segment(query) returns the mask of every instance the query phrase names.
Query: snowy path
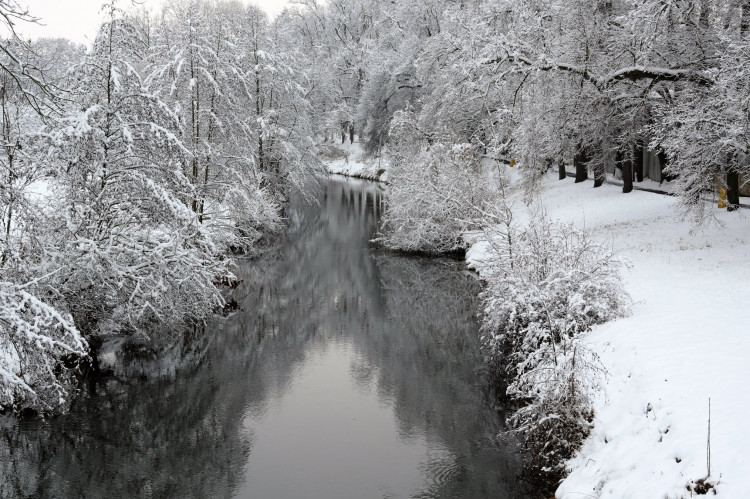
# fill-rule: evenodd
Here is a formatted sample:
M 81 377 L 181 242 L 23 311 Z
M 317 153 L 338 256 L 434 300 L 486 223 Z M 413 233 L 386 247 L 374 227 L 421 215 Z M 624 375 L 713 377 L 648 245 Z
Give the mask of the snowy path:
M 607 388 L 596 403 L 595 428 L 578 456 L 569 463 L 573 470 L 556 493 L 558 498 L 604 497 L 645 498 L 690 497 L 686 485 L 707 475 L 706 449 L 709 396 L 711 400 L 711 482 L 718 481 L 717 494 L 726 497 L 747 497 L 750 433 L 740 421 L 750 408 L 750 360 L 750 308 L 747 304 L 750 288 L 750 221 L 744 214 L 717 212 L 718 219 L 726 224 L 724 228 L 710 227 L 691 235 L 692 225 L 675 215 L 675 198 L 636 191 L 624 196 L 618 187 L 609 185 L 593 190 L 590 182 L 575 185 L 572 180 L 559 182 L 550 178 L 545 182 L 544 205 L 552 217 L 594 230 L 599 237 L 609 241 L 633 265 L 625 273 L 626 287 L 634 300 L 631 316 L 596 328 L 588 337 L 609 372 Z M 482 242 L 474 246 L 467 257 L 476 262 L 482 258 Z M 520 219 L 528 215 L 519 201 L 514 208 Z

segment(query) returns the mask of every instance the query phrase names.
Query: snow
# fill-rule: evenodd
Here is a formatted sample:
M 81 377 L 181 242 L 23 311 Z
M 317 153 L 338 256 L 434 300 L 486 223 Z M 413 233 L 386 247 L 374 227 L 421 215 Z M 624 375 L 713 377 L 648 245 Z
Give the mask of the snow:
M 630 265 L 623 278 L 633 301 L 631 316 L 596 327 L 586 338 L 609 372 L 606 387 L 595 402 L 596 415 L 593 430 L 580 452 L 568 463 L 571 471 L 555 493 L 557 498 L 607 497 L 644 499 L 690 497 L 689 484 L 707 476 L 707 437 L 710 397 L 711 409 L 711 473 L 708 481 L 715 484 L 716 495 L 730 498 L 747 496 L 747 472 L 750 468 L 746 451 L 750 446 L 750 434 L 740 421 L 750 409 L 750 392 L 744 385 L 750 377 L 750 334 L 750 308 L 743 305 L 750 292 L 750 219 L 742 213 L 729 213 L 714 207 L 720 226 L 716 224 L 696 230 L 692 222 L 681 220 L 676 213 L 677 198 L 640 191 L 622 194 L 620 187 L 608 184 L 593 190 L 591 181 L 577 184 L 571 179 L 559 181 L 550 176 L 543 181 L 542 203 L 551 217 L 594 231 L 594 235 L 610 243 Z M 467 254 L 468 263 L 481 272 L 487 249 L 480 234 L 472 235 L 476 241 Z M 515 220 L 529 219 L 529 210 L 519 199 L 513 206 Z
M 385 159 L 381 158 L 364 158 L 364 153 L 358 140 L 350 144 L 348 137 L 345 143 L 328 146 L 328 155 L 332 156 L 326 163 L 327 168 L 329 173 L 343 175 L 371 180 L 386 182 L 388 181 L 388 165 Z
M 42 178 L 34 181 L 27 186 L 24 191 L 29 201 L 33 203 L 37 206 L 43 206 L 49 203 L 46 201 L 53 195 L 50 180 L 46 178 Z

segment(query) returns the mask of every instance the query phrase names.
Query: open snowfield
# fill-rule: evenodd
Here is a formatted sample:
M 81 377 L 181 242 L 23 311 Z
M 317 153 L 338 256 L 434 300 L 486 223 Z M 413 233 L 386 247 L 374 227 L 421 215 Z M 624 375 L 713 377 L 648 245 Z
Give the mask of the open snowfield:
M 620 186 L 608 185 L 593 190 L 591 181 L 576 185 L 571 178 L 560 182 L 551 176 L 544 181 L 543 204 L 551 217 L 594 231 L 601 240 L 609 241 L 631 267 L 624 271 L 625 285 L 633 299 L 631 316 L 597 327 L 587 338 L 608 371 L 605 387 L 595 404 L 595 427 L 580 453 L 568 463 L 572 471 L 557 491 L 557 498 L 609 497 L 638 499 L 689 497 L 688 484 L 707 476 L 707 437 L 710 397 L 711 401 L 711 482 L 716 484 L 716 494 L 728 498 L 750 497 L 750 461 L 747 456 L 750 436 L 743 419 L 750 410 L 750 316 L 750 220 L 744 211 L 729 213 L 717 209 L 715 214 L 724 227 L 711 226 L 692 233 L 694 226 L 676 215 L 676 198 L 638 191 L 622 195 Z M 466 258 L 481 271 L 484 243 L 477 243 Z M 530 212 L 520 200 L 513 205 L 514 215 L 521 220 Z

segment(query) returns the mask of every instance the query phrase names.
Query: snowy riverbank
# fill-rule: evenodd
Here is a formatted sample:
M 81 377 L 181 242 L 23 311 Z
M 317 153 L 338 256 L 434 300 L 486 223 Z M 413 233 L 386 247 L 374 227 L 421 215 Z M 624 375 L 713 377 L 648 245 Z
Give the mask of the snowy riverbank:
M 750 395 L 742 386 L 750 376 L 750 338 L 747 334 L 750 310 L 742 301 L 750 292 L 750 222 L 745 209 L 736 214 L 716 209 L 716 217 L 723 227 L 716 224 L 698 229 L 689 221 L 682 220 L 676 210 L 677 198 L 637 190 L 623 195 L 620 186 L 608 184 L 593 190 L 591 181 L 575 184 L 571 178 L 559 182 L 552 173 L 543 182 L 542 205 L 550 217 L 594 232 L 595 237 L 610 244 L 629 265 L 623 275 L 626 289 L 633 299 L 631 315 L 595 328 L 585 339 L 599 355 L 608 375 L 596 403 L 594 429 L 577 456 L 568 463 L 571 472 L 558 489 L 557 498 L 608 497 L 645 499 L 690 497 L 689 487 L 707 475 L 708 402 L 711 398 L 711 474 L 708 481 L 715 484 L 718 496 L 743 497 L 747 484 L 744 471 L 750 467 L 744 450 L 750 446 L 750 435 L 738 421 L 750 407 Z M 349 161 L 341 159 L 328 163 L 329 172 L 360 176 L 368 165 L 354 158 L 359 152 L 356 144 L 348 145 Z M 486 243 L 478 241 L 467 253 L 468 263 L 481 272 Z M 531 214 L 518 193 L 512 203 L 515 222 L 523 223 Z
M 743 303 L 750 292 L 750 220 L 745 215 L 717 210 L 717 217 L 726 227 L 706 227 L 692 234 L 693 226 L 675 214 L 676 198 L 639 191 L 624 195 L 617 186 L 607 185 L 593 190 L 591 181 L 575 185 L 572 180 L 558 181 L 551 175 L 544 181 L 543 205 L 551 217 L 594 231 L 597 238 L 610 242 L 631 267 L 624 274 L 625 285 L 634 300 L 631 316 L 595 328 L 587 338 L 609 373 L 600 397 L 595 403 L 595 427 L 578 455 L 568 463 L 572 471 L 557 491 L 557 498 L 603 497 L 638 498 L 689 497 L 688 485 L 707 476 L 708 401 L 711 397 L 711 477 L 719 497 L 741 497 L 746 496 L 750 435 L 740 420 L 750 408 L 750 393 L 743 386 L 750 377 L 750 337 L 747 333 L 750 322 L 750 308 Z M 467 260 L 481 272 L 485 243 L 477 243 L 468 251 Z M 529 217 L 527 207 L 518 199 L 512 207 L 517 221 Z
M 321 145 L 320 148 L 322 152 L 323 160 L 329 173 L 342 175 L 376 181 L 388 182 L 388 174 L 387 170 L 388 166 L 385 160 L 380 158 L 370 159 L 365 159 L 359 142 L 350 143 L 348 140 L 343 144 Z

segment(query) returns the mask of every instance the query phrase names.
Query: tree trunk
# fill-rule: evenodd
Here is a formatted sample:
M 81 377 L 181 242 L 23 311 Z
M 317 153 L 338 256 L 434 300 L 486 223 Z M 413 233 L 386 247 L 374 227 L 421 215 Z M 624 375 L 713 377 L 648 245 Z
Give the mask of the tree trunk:
M 618 157 L 618 163 L 620 166 L 622 171 L 623 185 L 623 193 L 629 193 L 633 191 L 633 162 L 631 158 L 625 156 L 622 152 L 618 151 L 617 155 Z
M 739 209 L 739 176 L 736 168 L 737 160 L 737 153 L 730 153 L 727 158 L 728 168 L 726 176 L 727 192 L 727 211 L 731 212 Z
M 349 133 L 350 143 L 353 144 L 354 140 L 355 133 L 354 126 L 351 124 L 350 123 L 349 129 Z
M 727 190 L 727 211 L 734 211 L 739 209 L 739 174 L 735 171 L 731 171 L 726 174 Z
M 642 182 L 644 177 L 644 158 L 643 160 L 644 150 L 643 142 L 640 138 L 636 143 L 634 152 L 635 172 L 634 171 L 637 181 L 638 182 Z
M 574 158 L 575 174 L 575 183 L 583 182 L 588 179 L 588 172 L 587 168 L 588 162 L 587 152 L 583 149 L 579 149 L 576 154 Z
M 559 159 L 558 157 L 558 166 L 559 180 L 564 180 L 567 176 L 567 174 L 564 162 L 561 156 Z
M 594 170 L 594 188 L 601 187 L 604 183 L 606 179 L 606 172 L 603 166 L 599 164 Z

